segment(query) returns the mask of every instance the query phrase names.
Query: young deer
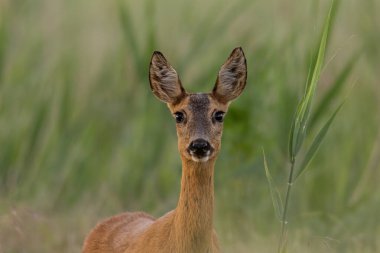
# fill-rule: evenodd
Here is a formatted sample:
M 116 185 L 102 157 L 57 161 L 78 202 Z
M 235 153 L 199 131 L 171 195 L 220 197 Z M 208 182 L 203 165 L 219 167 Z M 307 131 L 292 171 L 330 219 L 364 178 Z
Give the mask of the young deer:
M 217 155 L 220 149 L 223 126 L 223 120 L 229 106 L 229 102 L 238 97 L 245 87 L 247 75 L 246 60 L 242 48 L 236 48 L 222 66 L 218 74 L 215 86 L 211 93 L 187 93 L 183 87 L 177 73 L 160 52 L 154 52 L 151 60 L 149 74 L 151 89 L 156 97 L 167 104 L 176 121 L 176 125 L 178 140 L 178 146 L 182 162 L 182 174 L 180 195 L 177 207 L 160 218 L 156 219 L 149 215 L 141 212 L 129 212 L 114 216 L 97 225 L 91 232 L 84 242 L 83 253 L 215 253 L 219 251 L 216 235 L 213 228 L 214 190 L 214 166 Z

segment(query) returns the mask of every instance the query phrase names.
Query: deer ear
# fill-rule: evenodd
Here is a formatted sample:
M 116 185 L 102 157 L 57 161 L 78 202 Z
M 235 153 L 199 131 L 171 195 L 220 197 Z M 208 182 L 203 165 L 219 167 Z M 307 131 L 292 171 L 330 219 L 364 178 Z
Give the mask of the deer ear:
M 246 59 L 243 51 L 241 47 L 238 47 L 233 50 L 229 57 L 223 65 L 219 71 L 216 83 L 213 90 L 213 94 L 216 98 L 218 100 L 223 103 L 226 103 L 237 98 L 241 94 L 244 89 L 246 84 L 247 74 L 247 70 Z
M 155 51 L 152 56 L 150 64 L 149 75 L 150 84 L 152 91 L 157 98 L 164 102 L 169 103 L 176 103 L 185 95 L 185 91 L 181 84 L 181 82 L 176 71 L 168 62 L 164 56 L 161 52 Z

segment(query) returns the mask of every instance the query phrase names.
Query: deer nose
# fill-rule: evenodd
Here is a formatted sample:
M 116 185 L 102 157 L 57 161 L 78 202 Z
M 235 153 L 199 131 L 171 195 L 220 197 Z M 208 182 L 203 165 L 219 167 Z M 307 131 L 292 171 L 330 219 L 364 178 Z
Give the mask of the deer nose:
M 211 150 L 211 146 L 208 141 L 207 141 L 203 139 L 197 139 L 193 141 L 192 141 L 189 146 L 189 150 L 191 154 L 195 154 L 199 156 L 203 156 L 208 155 Z

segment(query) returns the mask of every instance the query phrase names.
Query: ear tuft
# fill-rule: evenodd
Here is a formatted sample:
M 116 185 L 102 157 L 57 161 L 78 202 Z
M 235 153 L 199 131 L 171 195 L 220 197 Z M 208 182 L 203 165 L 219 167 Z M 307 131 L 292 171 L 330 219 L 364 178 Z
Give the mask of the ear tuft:
M 247 68 L 246 59 L 243 51 L 241 47 L 238 47 L 233 50 L 229 57 L 226 61 L 222 66 L 218 74 L 217 80 L 215 86 L 213 90 L 213 94 L 220 102 L 225 103 L 233 100 L 239 96 L 245 88 L 247 76 Z
M 157 98 L 164 102 L 169 103 L 176 103 L 186 93 L 182 86 L 179 78 L 177 73 L 174 68 L 170 65 L 164 56 L 161 52 L 155 51 L 152 56 L 150 64 L 149 75 L 150 84 L 152 91 Z

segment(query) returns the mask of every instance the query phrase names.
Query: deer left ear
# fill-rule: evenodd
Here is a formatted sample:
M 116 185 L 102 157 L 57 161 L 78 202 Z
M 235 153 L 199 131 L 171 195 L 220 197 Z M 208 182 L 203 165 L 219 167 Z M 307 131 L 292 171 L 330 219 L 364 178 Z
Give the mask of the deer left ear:
M 181 82 L 177 73 L 173 67 L 169 63 L 161 52 L 155 51 L 152 56 L 149 72 L 149 76 L 150 84 L 152 91 L 156 97 L 162 101 L 170 104 L 178 102 L 186 93 L 184 89 L 181 84 Z
M 223 65 L 219 71 L 216 83 L 212 92 L 216 99 L 223 103 L 226 103 L 233 100 L 239 96 L 245 88 L 247 76 L 247 68 L 246 59 L 243 51 L 241 47 L 238 47 L 233 50 L 229 57 Z

